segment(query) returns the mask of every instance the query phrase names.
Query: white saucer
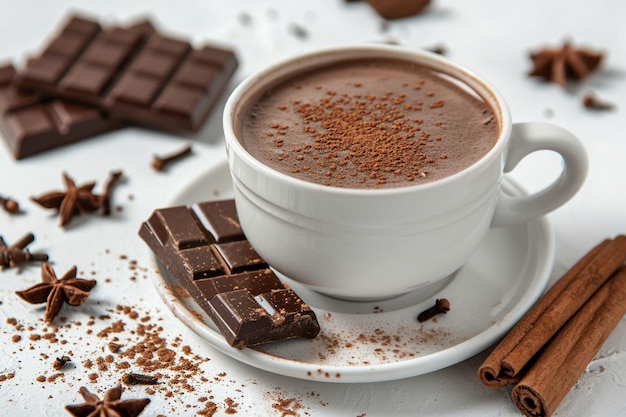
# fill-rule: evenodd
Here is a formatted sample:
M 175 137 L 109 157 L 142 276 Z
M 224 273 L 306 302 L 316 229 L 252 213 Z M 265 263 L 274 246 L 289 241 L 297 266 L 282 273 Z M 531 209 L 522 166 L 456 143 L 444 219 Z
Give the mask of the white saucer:
M 152 257 L 160 273 L 153 274 L 156 288 L 166 304 L 178 318 L 211 346 L 244 363 L 278 374 L 304 379 L 340 383 L 371 382 L 400 379 L 439 370 L 469 358 L 497 342 L 530 307 L 542 293 L 549 279 L 554 259 L 554 240 L 548 221 L 542 219 L 514 227 L 492 229 L 468 263 L 458 271 L 449 284 L 431 297 L 421 302 L 410 294 L 385 301 L 369 303 L 344 301 L 326 297 L 290 283 L 294 289 L 316 312 L 322 330 L 316 339 L 286 341 L 241 350 L 230 347 L 208 318 L 159 263 Z M 226 162 L 221 162 L 200 175 L 177 195 L 171 205 L 190 204 L 195 202 L 232 197 L 231 181 Z M 451 304 L 450 312 L 422 324 L 416 320 L 418 313 L 431 306 L 436 298 L 447 298 Z M 513 195 L 524 194 L 518 185 L 505 180 L 504 188 Z

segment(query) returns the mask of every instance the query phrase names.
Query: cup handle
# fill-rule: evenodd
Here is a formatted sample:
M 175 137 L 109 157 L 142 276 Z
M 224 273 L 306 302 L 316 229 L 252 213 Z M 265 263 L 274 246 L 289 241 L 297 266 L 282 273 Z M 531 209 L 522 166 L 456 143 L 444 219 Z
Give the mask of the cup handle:
M 523 222 L 542 216 L 562 205 L 575 195 L 584 182 L 588 168 L 588 158 L 584 147 L 578 138 L 568 131 L 552 124 L 531 122 L 533 123 L 517 123 L 512 126 L 509 148 L 504 167 L 504 173 L 512 171 L 522 159 L 533 152 L 541 150 L 551 150 L 560 154 L 563 159 L 563 168 L 560 176 L 545 188 L 533 194 L 519 197 L 508 195 L 501 190 L 491 226 L 505 226 Z

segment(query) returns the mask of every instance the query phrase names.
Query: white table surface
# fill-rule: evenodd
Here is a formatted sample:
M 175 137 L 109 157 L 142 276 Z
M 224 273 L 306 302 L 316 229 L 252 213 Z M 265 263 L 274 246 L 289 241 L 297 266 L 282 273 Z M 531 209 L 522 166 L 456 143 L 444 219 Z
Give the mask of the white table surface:
M 25 213 L 14 217 L 0 210 L 0 233 L 9 243 L 31 230 L 37 238 L 30 248 L 49 252 L 59 276 L 76 263 L 83 276 L 99 280 L 85 308 L 62 310 L 61 314 L 82 324 L 58 330 L 67 343 L 29 340 L 31 333 L 45 333 L 41 310 L 19 301 L 13 293 L 39 282 L 39 266 L 0 271 L 0 375 L 14 375 L 0 383 L 0 416 L 35 415 L 64 416 L 63 405 L 82 402 L 77 391 L 83 385 L 99 395 L 118 380 L 120 373 L 104 371 L 95 384 L 88 380 L 82 361 L 109 353 L 100 338 L 85 331 L 89 315 L 111 314 L 111 321 L 95 319 L 94 330 L 118 319 L 128 321 L 127 338 L 137 323 L 115 309 L 117 305 L 131 306 L 164 329 L 160 333 L 170 343 L 180 338 L 194 353 L 209 359 L 201 365 L 206 382 L 191 374 L 188 382 L 197 384 L 195 393 L 183 390 L 171 398 L 161 394 L 147 395 L 144 387 L 125 388 L 122 399 L 149 396 L 152 401 L 142 415 L 187 416 L 202 408 L 197 398 L 208 395 L 219 406 L 215 415 L 226 415 L 227 397 L 237 402 L 237 415 L 364 416 L 520 416 L 506 390 L 488 390 L 477 381 L 476 371 L 487 352 L 445 369 L 411 379 L 367 384 L 330 384 L 282 377 L 241 364 L 208 347 L 174 317 L 159 298 L 149 278 L 149 252 L 136 233 L 141 222 L 157 207 L 167 206 L 177 191 L 209 166 L 224 158 L 221 130 L 221 108 L 217 109 L 195 141 L 194 156 L 159 174 L 148 167 L 152 155 L 178 149 L 188 139 L 144 129 L 129 128 L 18 162 L 0 145 L 0 195 L 16 197 Z M 36 52 L 69 10 L 80 10 L 102 19 L 123 20 L 147 13 L 161 30 L 186 37 L 195 42 L 214 41 L 234 47 L 241 63 L 231 87 L 255 69 L 298 52 L 326 46 L 356 42 L 393 40 L 412 47 L 444 46 L 448 56 L 487 78 L 507 99 L 515 121 L 550 121 L 577 133 L 588 149 L 591 167 L 586 184 L 571 201 L 548 216 L 556 238 L 554 280 L 590 248 L 604 238 L 626 232 L 626 141 L 624 112 L 626 108 L 626 3 L 618 0 L 584 2 L 529 0 L 524 2 L 435 0 L 426 14 L 389 23 L 387 27 L 365 3 L 347 4 L 340 0 L 320 0 L 308 3 L 285 0 L 261 1 L 48 1 L 0 2 L 0 57 L 21 64 L 27 55 Z M 624 318 L 556 412 L 557 416 L 626 416 L 626 322 Z M 56 216 L 30 202 L 28 197 L 62 187 L 61 174 L 64 170 L 80 183 L 95 179 L 99 190 L 112 169 L 123 169 L 127 180 L 115 189 L 114 202 L 122 208 L 107 219 L 91 215 L 73 222 L 71 228 L 60 229 Z M 558 45 L 567 39 L 608 52 L 602 69 L 584 82 L 566 90 L 527 78 L 531 63 L 527 52 L 545 45 Z M 537 189 L 558 171 L 558 160 L 547 152 L 530 158 L 514 174 L 528 189 Z M 51 359 L 71 350 L 74 363 L 58 381 L 37 383 L 38 375 L 52 376 Z M 581 96 L 590 90 L 618 106 L 614 112 L 594 112 L 582 107 Z M 279 399 L 296 399 L 287 415 L 271 406 Z M 9 316 L 34 329 L 18 331 L 5 321 Z M 293 24 L 306 30 L 306 38 L 294 35 Z M 11 338 L 18 333 L 23 337 L 18 343 Z M 133 259 L 139 268 L 131 270 Z

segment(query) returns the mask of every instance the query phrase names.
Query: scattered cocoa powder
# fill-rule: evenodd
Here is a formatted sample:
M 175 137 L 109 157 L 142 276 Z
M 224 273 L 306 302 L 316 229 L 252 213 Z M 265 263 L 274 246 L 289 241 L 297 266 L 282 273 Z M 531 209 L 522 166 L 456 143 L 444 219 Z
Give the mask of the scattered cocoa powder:
M 303 415 L 310 415 L 303 403 L 303 398 L 286 397 L 280 388 L 276 387 L 273 391 L 267 393 L 267 396 L 273 400 L 272 404 L 272 408 L 278 412 L 281 417 L 300 417 Z M 311 392 L 306 395 L 317 399 L 318 395 L 314 392 Z M 325 406 L 325 402 L 319 402 L 321 406 Z
M 225 413 L 228 414 L 236 414 L 237 412 L 237 407 L 240 405 L 232 399 L 233 398 L 227 397 L 224 401 L 226 405 Z
M 3 382 L 10 379 L 14 378 L 15 374 L 14 372 L 8 372 L 10 373 L 0 374 L 0 382 Z
M 215 413 L 217 410 L 217 406 L 215 402 L 209 401 L 210 402 L 206 402 L 203 409 L 199 410 L 197 414 L 201 416 L 208 417 L 212 417 Z
M 158 385 L 132 388 L 142 390 L 151 397 L 158 397 L 169 404 L 172 412 L 185 410 L 185 415 L 195 415 L 211 417 L 217 413 L 232 415 L 250 413 L 242 406 L 245 395 L 245 385 L 230 378 L 226 372 L 208 373 L 202 365 L 212 359 L 196 354 L 181 335 L 173 336 L 164 330 L 158 319 L 143 311 L 137 306 L 118 305 L 108 308 L 102 306 L 103 312 L 94 314 L 85 322 L 59 317 L 58 326 L 52 326 L 42 321 L 36 321 L 25 325 L 15 318 L 6 318 L 11 334 L 4 328 L 0 333 L 15 343 L 26 340 L 43 362 L 50 365 L 55 358 L 60 359 L 58 372 L 34 374 L 33 384 L 60 384 L 72 388 L 78 381 L 82 384 L 97 384 L 103 381 L 122 381 L 124 375 L 131 373 L 145 374 L 158 379 Z M 0 374 L 0 383 L 14 378 L 15 371 Z M 71 358 L 72 368 L 66 370 L 60 362 L 66 361 L 63 357 Z M 295 402 L 290 405 L 284 404 L 284 411 L 301 409 Z M 129 262 L 130 267 L 141 270 L 135 262 Z M 229 394 L 220 398 L 217 394 L 225 391 Z M 69 343 L 74 349 L 60 348 Z M 271 406 L 272 399 L 268 398 L 267 408 Z

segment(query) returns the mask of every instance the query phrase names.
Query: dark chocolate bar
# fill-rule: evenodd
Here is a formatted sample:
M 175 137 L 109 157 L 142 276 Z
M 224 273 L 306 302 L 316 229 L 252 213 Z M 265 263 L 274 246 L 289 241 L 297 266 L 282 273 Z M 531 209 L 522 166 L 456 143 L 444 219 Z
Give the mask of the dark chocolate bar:
M 103 115 L 102 111 L 96 108 L 58 99 L 45 99 L 40 94 L 24 92 L 18 89 L 13 82 L 17 70 L 10 64 L 0 65 L 0 130 L 10 150 L 16 159 L 22 159 L 36 154 L 95 136 L 125 126 L 121 121 L 111 119 Z
M 99 22 L 73 15 L 60 31 L 37 57 L 33 58 L 18 74 L 17 80 L 20 87 L 56 97 L 74 100 L 82 103 L 99 107 L 112 117 L 141 125 L 165 130 L 194 132 L 200 129 L 221 94 L 227 85 L 238 64 L 234 53 L 230 50 L 207 45 L 194 49 L 189 42 L 157 33 L 148 21 L 142 28 L 136 24 L 129 27 L 101 27 Z
M 314 338 L 320 329 L 314 312 L 296 293 L 283 284 L 245 238 L 238 220 L 234 199 L 199 203 L 190 206 L 177 206 L 155 210 L 148 220 L 141 225 L 139 235 L 148 245 L 161 263 L 189 293 L 197 303 L 210 317 L 230 345 L 239 348 L 280 340 L 302 337 Z

